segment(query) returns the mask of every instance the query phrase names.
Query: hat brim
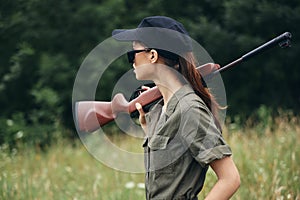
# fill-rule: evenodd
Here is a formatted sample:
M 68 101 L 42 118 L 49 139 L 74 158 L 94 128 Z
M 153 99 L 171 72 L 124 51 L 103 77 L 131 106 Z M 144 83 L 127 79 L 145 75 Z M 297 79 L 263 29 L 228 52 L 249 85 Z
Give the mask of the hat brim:
M 136 32 L 138 30 L 134 29 L 115 29 L 114 31 L 113 29 L 112 36 L 113 38 L 119 41 L 134 41 L 138 40 L 138 38 Z
M 112 33 L 113 38 L 119 41 L 139 41 L 149 48 L 153 48 L 160 49 L 172 52 L 179 55 L 184 52 L 192 51 L 191 40 L 189 36 L 181 33 L 177 31 L 164 28 L 154 27 L 143 27 L 145 28 L 127 29 L 115 29 Z

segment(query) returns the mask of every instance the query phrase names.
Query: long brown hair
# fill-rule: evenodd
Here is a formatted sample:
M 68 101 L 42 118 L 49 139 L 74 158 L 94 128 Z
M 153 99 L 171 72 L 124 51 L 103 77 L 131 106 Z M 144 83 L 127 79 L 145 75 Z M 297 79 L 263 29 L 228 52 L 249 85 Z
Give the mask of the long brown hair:
M 214 118 L 214 121 L 218 129 L 222 132 L 221 123 L 220 125 L 219 116 L 219 109 L 223 109 L 216 101 L 214 97 L 211 93 L 208 88 L 203 85 L 203 78 L 196 68 L 197 67 L 197 63 L 193 53 L 191 52 L 187 52 L 184 57 L 184 58 L 180 56 L 179 57 L 178 61 L 168 59 L 164 58 L 165 62 L 168 66 L 176 66 L 176 64 L 179 64 L 177 71 L 181 73 L 190 84 L 197 95 L 201 98 L 212 113 Z
M 190 84 L 197 95 L 201 98 L 212 113 L 214 118 L 214 121 L 218 129 L 222 132 L 222 129 L 219 118 L 219 110 L 224 108 L 219 105 L 215 99 L 215 97 L 210 93 L 209 89 L 204 86 L 203 83 L 203 78 L 196 68 L 197 66 L 197 62 L 193 53 L 191 52 L 186 52 L 184 56 L 184 57 L 178 55 L 168 51 L 155 48 L 152 48 L 157 51 L 164 61 L 167 66 L 173 67 L 180 73 L 181 73 Z M 139 41 L 137 42 L 146 48 L 147 48 L 145 44 Z M 179 67 L 174 67 L 179 64 Z M 169 59 L 166 55 L 168 55 Z M 172 59 L 175 58 L 177 59 Z

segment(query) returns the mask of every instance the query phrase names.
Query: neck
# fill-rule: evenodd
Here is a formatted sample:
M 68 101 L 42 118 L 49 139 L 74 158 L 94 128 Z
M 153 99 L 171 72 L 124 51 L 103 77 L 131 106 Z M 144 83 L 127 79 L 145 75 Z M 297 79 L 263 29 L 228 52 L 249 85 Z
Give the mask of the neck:
M 153 65 L 151 65 L 151 73 L 148 74 L 147 80 L 152 80 L 156 85 L 160 91 L 162 95 L 164 102 L 164 106 L 165 108 L 168 102 L 175 92 L 181 88 L 182 86 L 186 84 L 186 82 L 182 74 L 181 74 L 173 68 L 169 67 L 162 63 L 162 62 L 159 61 Z
M 185 84 L 183 80 L 182 80 L 174 73 L 160 73 L 160 77 L 158 79 L 154 80 L 154 82 L 157 86 L 161 93 L 164 101 L 164 108 L 166 108 L 168 102 L 175 92 L 178 90 Z

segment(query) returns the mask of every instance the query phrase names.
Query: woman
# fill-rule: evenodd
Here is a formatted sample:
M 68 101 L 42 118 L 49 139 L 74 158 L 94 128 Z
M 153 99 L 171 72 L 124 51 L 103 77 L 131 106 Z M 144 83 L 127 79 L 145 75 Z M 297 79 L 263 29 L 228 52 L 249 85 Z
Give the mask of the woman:
M 180 23 L 170 18 L 161 16 L 144 18 L 137 29 L 125 30 L 114 30 L 113 37 L 118 40 L 125 41 L 133 41 L 133 51 L 128 52 L 128 59 L 133 65 L 137 80 L 151 80 L 156 84 L 162 95 L 163 99 L 151 108 L 147 114 L 138 102 L 136 106 L 140 114 L 139 120 L 146 135 L 144 146 L 145 150 L 146 183 L 146 199 L 196 199 L 203 186 L 207 170 L 209 165 L 217 175 L 218 180 L 205 199 L 229 199 L 239 187 L 240 183 L 239 173 L 231 157 L 231 150 L 222 137 L 220 124 L 217 115 L 219 106 L 203 83 L 203 79 L 196 69 L 196 62 L 193 55 L 191 41 L 186 30 Z

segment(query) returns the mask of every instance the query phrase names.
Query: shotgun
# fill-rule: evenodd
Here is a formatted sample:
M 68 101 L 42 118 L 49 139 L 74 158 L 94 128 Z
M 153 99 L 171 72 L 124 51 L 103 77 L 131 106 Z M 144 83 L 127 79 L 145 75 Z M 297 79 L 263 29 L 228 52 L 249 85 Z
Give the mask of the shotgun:
M 123 94 L 119 93 L 115 95 L 111 102 L 97 101 L 79 101 L 75 103 L 75 124 L 78 131 L 92 132 L 98 129 L 108 123 L 112 121 L 117 117 L 118 113 L 123 112 L 130 114 L 137 111 L 135 105 L 138 102 L 144 107 L 162 98 L 161 94 L 157 87 L 155 86 L 143 92 L 136 98 L 128 102 L 125 98 Z M 234 66 L 270 48 L 278 45 L 282 48 L 289 47 L 291 46 L 291 33 L 286 32 L 263 44 L 230 63 L 212 72 L 204 77 L 207 78 L 212 77 L 219 73 L 230 69 Z M 202 67 L 206 66 L 204 65 L 201 66 L 196 69 L 200 72 Z

